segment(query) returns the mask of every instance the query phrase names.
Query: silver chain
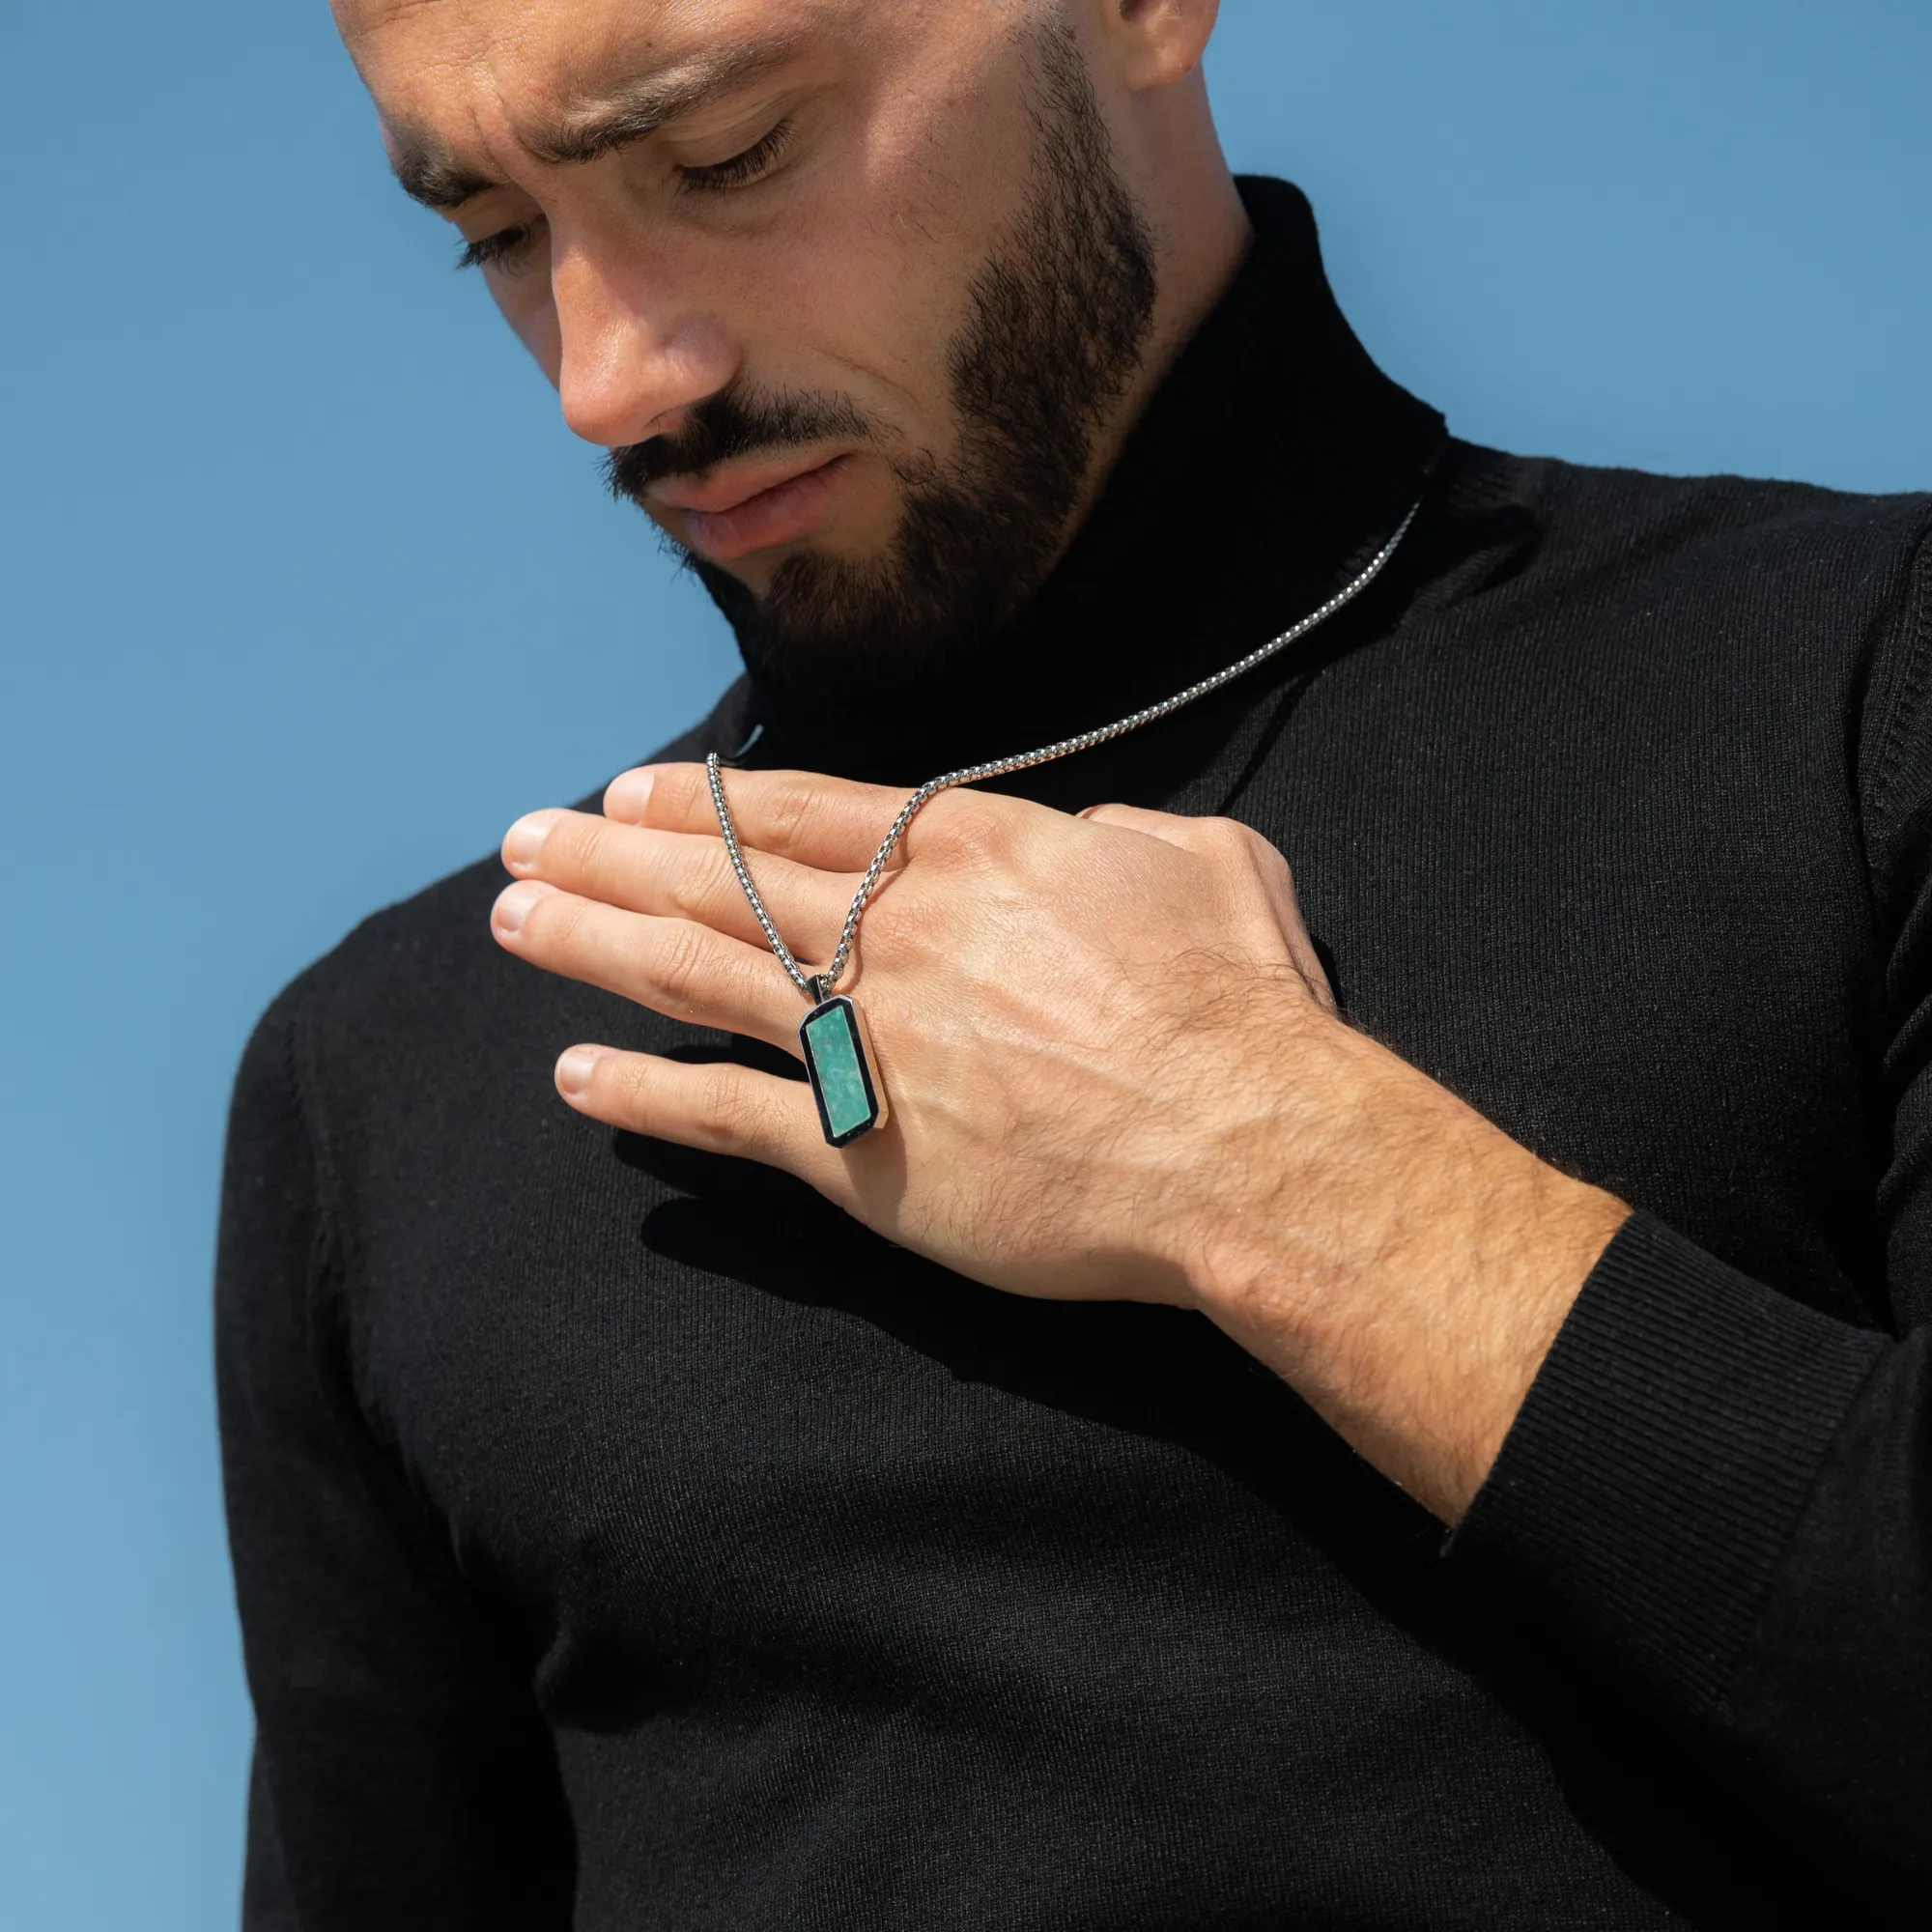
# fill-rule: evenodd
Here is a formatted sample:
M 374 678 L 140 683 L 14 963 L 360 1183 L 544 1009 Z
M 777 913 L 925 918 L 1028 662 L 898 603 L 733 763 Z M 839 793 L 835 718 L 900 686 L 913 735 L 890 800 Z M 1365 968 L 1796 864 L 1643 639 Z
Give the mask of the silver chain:
M 1161 701 L 1106 725 L 1071 736 L 1030 752 L 963 768 L 933 779 L 912 794 L 888 830 L 852 900 L 834 957 L 821 975 L 808 975 L 795 959 L 775 925 L 751 876 L 724 794 L 720 755 L 714 751 L 705 760 L 710 789 L 726 850 L 738 881 L 773 951 L 804 997 L 814 1006 L 830 994 L 848 964 L 862 917 L 896 846 L 920 809 L 945 790 L 1031 769 L 1106 743 L 1167 717 L 1238 678 L 1308 635 L 1365 592 L 1390 562 L 1420 512 L 1419 500 L 1362 572 L 1317 610 L 1286 631 L 1230 666 Z

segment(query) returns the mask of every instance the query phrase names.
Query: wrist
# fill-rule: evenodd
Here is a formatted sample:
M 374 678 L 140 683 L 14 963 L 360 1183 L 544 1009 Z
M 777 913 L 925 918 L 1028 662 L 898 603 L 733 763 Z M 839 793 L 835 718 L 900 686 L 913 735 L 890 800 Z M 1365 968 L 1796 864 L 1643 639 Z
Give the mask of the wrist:
M 1257 1358 L 1276 1371 L 1367 1459 L 1446 1520 L 1454 1522 L 1479 1487 L 1583 1283 L 1630 1210 L 1609 1195 L 1549 1167 L 1426 1076 L 1337 1021 L 1293 1055 L 1293 1089 L 1251 1119 L 1230 1155 L 1221 1212 L 1198 1231 L 1186 1267 L 1197 1306 Z
M 1171 1261 L 1187 1278 L 1196 1306 L 1222 1325 L 1238 1322 L 1264 1306 L 1288 1342 L 1303 1321 L 1318 1321 L 1328 1276 L 1347 1260 L 1340 1237 L 1359 1216 L 1362 1178 L 1375 1154 L 1377 1109 L 1368 1061 L 1383 1051 L 1333 1013 L 1305 1007 L 1231 1060 L 1223 1099 L 1190 1167 L 1196 1182 L 1182 1211 L 1170 1218 Z

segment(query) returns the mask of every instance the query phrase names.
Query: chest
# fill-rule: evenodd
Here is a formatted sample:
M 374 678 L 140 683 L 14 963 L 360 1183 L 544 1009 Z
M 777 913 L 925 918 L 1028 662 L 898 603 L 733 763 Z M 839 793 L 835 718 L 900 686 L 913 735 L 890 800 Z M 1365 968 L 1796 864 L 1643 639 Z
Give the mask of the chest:
M 1087 1649 L 1096 1605 L 1157 1648 L 1165 1631 L 1223 1630 L 1226 1684 L 1300 1636 L 1385 1609 L 1377 1638 L 1417 1658 L 1456 1615 L 1437 1574 L 1435 1530 L 1208 1324 L 1169 1310 L 1019 1302 L 894 1250 L 782 1176 L 608 1132 L 570 1114 L 549 1090 L 549 1060 L 571 1038 L 717 1052 L 658 1019 L 580 989 L 526 978 L 517 1001 L 450 1012 L 441 1052 L 496 1125 L 461 1163 L 403 1128 L 366 1152 L 410 1210 L 368 1225 L 357 1309 L 364 1387 L 476 1571 L 501 1582 L 550 1645 L 566 1702 L 606 1667 L 674 1701 L 676 1685 L 762 1668 L 774 1685 L 892 1657 L 943 1675 L 968 1657 L 992 1700 L 1036 1696 L 1041 1656 L 1102 1696 Z M 1629 652 L 1464 646 L 1452 628 L 1350 657 L 1252 709 L 1202 760 L 1181 805 L 1241 815 L 1283 850 L 1353 1019 L 1549 1160 L 1615 1191 L 1786 1290 L 1854 1315 L 1874 1273 L 1871 1201 L 1880 1160 L 1869 921 L 1833 751 L 1804 704 L 1767 702 L 1741 734 Z M 1103 766 L 1074 778 L 1120 796 Z

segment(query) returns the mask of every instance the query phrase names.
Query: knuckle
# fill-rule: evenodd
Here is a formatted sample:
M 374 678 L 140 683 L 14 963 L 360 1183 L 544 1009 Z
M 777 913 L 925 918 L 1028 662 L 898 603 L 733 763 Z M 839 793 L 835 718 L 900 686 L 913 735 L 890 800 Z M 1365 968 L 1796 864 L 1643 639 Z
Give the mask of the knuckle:
M 1000 810 L 996 802 L 969 791 L 955 791 L 942 796 L 925 809 L 930 825 L 923 844 L 936 855 L 955 862 L 991 858 L 1005 849 L 1007 842 L 1007 815 Z
M 761 1145 L 769 1127 L 769 1106 L 744 1080 L 740 1069 L 725 1064 L 710 1069 L 699 1091 L 699 1105 L 712 1133 L 721 1141 L 735 1148 Z
M 710 976 L 710 947 L 701 929 L 694 925 L 674 922 L 665 930 L 654 973 L 659 988 L 672 1004 L 694 1009 Z
M 934 896 L 914 891 L 894 891 L 884 893 L 869 911 L 867 923 L 888 956 L 901 961 L 933 956 L 946 951 L 949 916 L 947 907 Z M 862 925 L 860 942 L 862 949 L 867 935 Z
M 777 839 L 783 845 L 791 845 L 808 838 L 815 829 L 823 810 L 823 800 L 810 786 L 793 781 L 781 781 L 774 785 L 764 804 L 764 810 Z
M 611 824 L 602 818 L 574 814 L 572 818 L 561 821 L 550 837 L 556 839 L 561 833 L 562 859 L 578 876 L 595 879 L 602 872 L 611 842 Z
M 735 1009 L 745 1012 L 755 1011 L 763 1003 L 762 996 L 770 989 L 765 974 L 777 974 L 781 971 L 771 954 L 753 954 L 741 948 L 714 952 L 711 978 L 719 1002 L 727 1002 Z
M 553 952 L 568 948 L 578 936 L 587 909 L 584 901 L 566 892 L 547 891 L 530 905 L 525 923 L 525 930 Z
M 1202 821 L 1206 852 L 1216 860 L 1235 866 L 1265 869 L 1280 862 L 1280 855 L 1268 841 L 1249 825 L 1232 818 L 1219 817 Z
M 658 768 L 653 779 L 651 823 L 679 823 L 701 809 L 708 813 L 711 808 L 708 779 L 701 765 L 678 764 Z
M 690 918 L 701 917 L 717 900 L 720 882 L 729 866 L 720 845 L 713 851 L 695 846 L 679 851 L 661 875 L 671 911 Z
M 645 1116 L 654 1097 L 653 1069 L 648 1060 L 639 1055 L 625 1054 L 606 1057 L 599 1062 L 592 1075 L 592 1088 L 608 1082 L 613 1099 L 634 1118 Z

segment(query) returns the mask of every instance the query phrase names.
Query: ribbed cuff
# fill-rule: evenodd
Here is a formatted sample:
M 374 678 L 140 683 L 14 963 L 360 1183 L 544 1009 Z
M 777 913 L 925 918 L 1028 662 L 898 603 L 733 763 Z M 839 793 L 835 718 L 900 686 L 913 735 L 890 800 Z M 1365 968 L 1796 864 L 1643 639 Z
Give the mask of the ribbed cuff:
M 1735 1271 L 1646 1215 L 1631 1219 L 1601 1258 L 1545 1362 L 1489 1476 L 1448 1547 L 1457 1560 L 1502 1561 L 1582 1649 L 1702 1708 L 1719 1697 L 1745 1649 L 1833 1439 L 1884 1341 L 1820 1314 Z

